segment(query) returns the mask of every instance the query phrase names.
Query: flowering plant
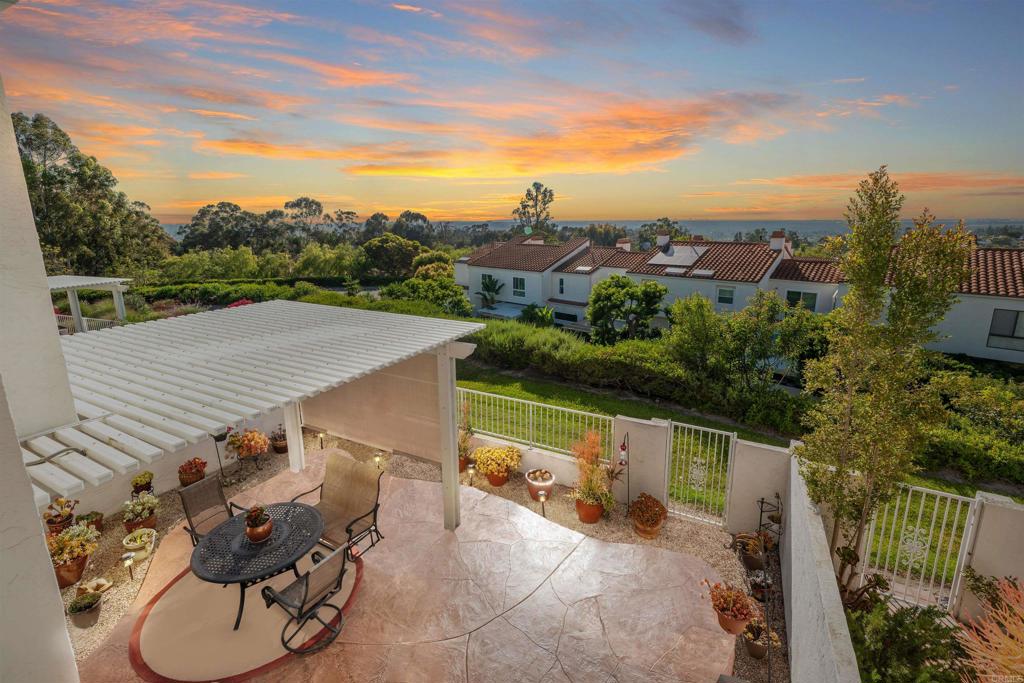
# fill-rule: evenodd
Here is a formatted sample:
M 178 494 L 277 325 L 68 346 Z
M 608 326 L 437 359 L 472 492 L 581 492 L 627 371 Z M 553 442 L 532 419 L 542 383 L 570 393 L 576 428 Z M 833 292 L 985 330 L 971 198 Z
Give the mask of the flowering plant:
M 149 493 L 142 493 L 137 498 L 125 502 L 123 508 L 123 518 L 126 523 L 136 522 L 144 520 L 154 514 L 159 506 L 159 499 L 155 496 Z
M 75 508 L 79 502 L 77 499 L 71 499 L 62 497 L 58 497 L 48 505 L 46 511 L 44 511 L 43 517 L 48 523 L 55 524 L 65 520 L 72 515 Z
M 100 535 L 95 529 L 82 525 L 74 525 L 59 533 L 47 537 L 47 545 L 53 566 L 59 566 L 75 560 L 83 556 L 91 555 L 96 549 L 98 545 L 97 540 Z
M 752 619 L 755 614 L 755 609 L 752 602 L 745 592 L 728 584 L 717 582 L 712 584 L 705 578 L 702 583 L 709 588 L 711 602 L 715 611 L 727 617 L 740 621 Z
M 636 522 L 646 527 L 654 527 L 664 520 L 668 515 L 667 509 L 660 501 L 646 493 L 641 493 L 639 497 L 630 505 L 629 510 L 630 517 Z
M 242 298 L 232 303 L 227 305 L 226 308 L 234 308 L 252 304 L 255 303 L 251 300 L 246 298 Z
M 779 647 L 781 643 L 779 636 L 773 629 L 768 628 L 764 621 L 759 617 L 754 617 L 745 627 L 742 635 L 746 640 L 763 645 L 767 645 L 770 643 L 774 647 Z
M 590 505 L 602 505 L 607 512 L 615 508 L 615 499 L 610 487 L 622 474 L 624 469 L 612 463 L 602 463 L 601 456 L 603 451 L 600 434 L 595 431 L 585 433 L 584 438 L 571 446 L 575 457 L 578 471 L 578 480 L 568 495 L 574 499 Z
M 253 506 L 246 514 L 245 523 L 247 527 L 254 528 L 264 525 L 270 520 L 270 517 L 263 506 Z
M 241 432 L 235 431 L 230 431 L 227 440 L 227 446 L 235 452 L 239 458 L 251 457 L 259 455 L 266 452 L 270 444 L 269 440 L 265 434 L 255 429 L 247 429 Z
M 205 472 L 207 465 L 207 461 L 197 457 L 185 461 L 178 467 L 178 474 L 185 475 Z
M 493 475 L 502 476 L 510 474 L 518 469 L 521 459 L 521 453 L 519 449 L 513 446 L 497 446 L 493 447 L 482 447 L 475 450 L 473 454 L 477 470 L 485 475 Z
M 152 483 L 153 477 L 153 473 L 149 471 L 143 471 L 132 478 L 131 483 L 133 487 L 141 487 Z
M 272 431 L 269 437 L 271 441 L 286 441 L 286 432 L 283 425 L 279 424 L 277 429 Z

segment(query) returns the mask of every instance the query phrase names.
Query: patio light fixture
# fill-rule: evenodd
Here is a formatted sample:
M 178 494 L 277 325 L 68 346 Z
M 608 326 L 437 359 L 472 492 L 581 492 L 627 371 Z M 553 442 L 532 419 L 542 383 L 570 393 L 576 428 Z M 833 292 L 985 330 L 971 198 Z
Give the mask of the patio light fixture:
M 135 553 L 130 551 L 123 554 L 120 558 L 123 560 L 124 566 L 128 569 L 130 580 L 134 580 L 133 572 L 133 568 Z
M 374 456 L 374 462 L 377 468 L 381 470 L 382 454 L 380 451 L 377 451 Z
M 473 480 L 475 473 L 476 469 L 476 465 L 475 460 L 470 460 L 467 465 L 467 472 L 469 475 L 470 481 L 470 485 L 473 486 Z
M 629 516 L 630 487 L 628 462 L 629 458 L 629 433 L 626 431 L 622 442 L 619 447 L 619 466 L 625 469 L 626 485 L 627 489 L 626 494 L 626 505 L 625 516 Z
M 542 508 L 542 516 L 546 518 L 546 514 L 545 503 L 549 493 L 545 490 L 541 490 L 537 492 L 538 498 Z
M 324 441 L 325 433 L 321 431 L 318 435 L 319 437 L 320 449 L 322 450 L 324 447 Z

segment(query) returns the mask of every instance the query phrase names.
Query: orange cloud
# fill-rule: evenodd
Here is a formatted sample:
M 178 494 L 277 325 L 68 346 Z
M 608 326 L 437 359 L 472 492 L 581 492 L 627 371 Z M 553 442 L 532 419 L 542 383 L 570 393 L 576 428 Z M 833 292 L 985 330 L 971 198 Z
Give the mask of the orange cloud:
M 434 18 L 441 18 L 442 14 L 436 11 L 413 5 L 398 3 L 393 3 L 391 7 L 400 11 L 421 14 L 419 13 L 425 14 Z
M 992 172 L 909 172 L 907 173 L 892 173 L 892 177 L 904 191 L 932 191 L 960 189 L 1024 188 L 1024 176 Z M 765 179 L 753 179 L 736 182 L 740 184 L 767 185 L 853 191 L 867 173 L 851 173 L 788 176 Z
M 300 144 L 284 143 L 256 139 L 235 138 L 219 140 L 201 140 L 193 147 L 198 151 L 222 154 L 253 156 L 268 158 L 295 160 L 392 161 L 400 159 L 405 160 L 441 159 L 452 153 L 446 150 L 417 149 L 405 143 L 364 144 L 329 147 L 325 146 L 314 147 Z
M 251 121 L 258 120 L 254 117 L 233 112 L 204 109 L 191 108 L 186 111 L 205 117 L 214 118 L 221 118 L 235 120 L 242 120 Z
M 406 82 L 412 78 L 409 74 L 400 73 L 334 64 L 313 59 L 285 53 L 263 52 L 250 53 L 256 57 L 299 67 L 316 74 L 328 85 L 347 88 L 354 87 L 381 86 L 393 86 Z
M 209 171 L 207 172 L 192 172 L 188 174 L 187 178 L 194 180 L 219 180 L 245 178 L 251 177 L 247 174 L 231 172 L 225 172 Z
M 724 141 L 731 144 L 748 144 L 764 140 L 770 140 L 778 137 L 786 133 L 786 129 L 768 122 L 738 123 L 727 131 L 723 137 Z

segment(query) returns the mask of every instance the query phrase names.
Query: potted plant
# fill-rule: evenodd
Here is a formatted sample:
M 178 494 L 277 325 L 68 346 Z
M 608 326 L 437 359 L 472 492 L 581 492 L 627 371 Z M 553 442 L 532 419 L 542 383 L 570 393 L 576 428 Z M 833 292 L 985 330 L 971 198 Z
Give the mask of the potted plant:
M 122 544 L 126 552 L 134 552 L 134 561 L 139 562 L 151 553 L 155 544 L 157 533 L 153 528 L 144 527 L 138 528 L 131 532 L 123 538 Z
M 227 439 L 227 448 L 235 453 L 239 460 L 250 458 L 258 458 L 261 454 L 266 453 L 270 445 L 270 441 L 267 436 L 257 429 L 247 429 L 242 431 L 229 431 Z
M 537 468 L 527 471 L 525 477 L 529 494 L 534 501 L 540 501 L 540 492 L 545 492 L 545 496 L 549 499 L 556 481 L 555 476 L 549 470 L 541 468 Z
M 185 487 L 195 483 L 205 478 L 205 470 L 207 466 L 207 461 L 197 457 L 184 461 L 178 468 L 178 474 L 180 485 Z
M 270 443 L 275 453 L 282 454 L 288 451 L 286 432 L 283 425 L 279 424 L 277 429 L 273 430 L 270 435 Z
M 634 531 L 643 538 L 653 539 L 658 536 L 668 516 L 667 508 L 658 500 L 646 493 L 641 493 L 639 497 L 630 505 L 629 512 L 633 525 Z
M 154 475 L 151 471 L 143 471 L 131 479 L 132 493 L 136 496 L 144 492 L 152 492 L 153 490 L 152 480 Z
M 764 570 L 754 570 L 750 576 L 751 590 L 753 597 L 760 602 L 764 602 L 770 593 L 773 583 L 771 575 Z
M 159 499 L 149 493 L 141 493 L 138 497 L 125 502 L 123 508 L 123 521 L 125 529 L 129 533 L 140 528 L 147 528 L 154 529 L 156 525 L 156 512 L 159 505 Z
M 96 550 L 99 533 L 94 529 L 81 525 L 74 525 L 57 534 L 49 535 L 47 539 L 47 545 L 58 583 L 59 588 L 63 589 L 76 583 L 80 580 L 85 569 L 90 555 Z
M 102 603 L 102 594 L 97 592 L 89 592 L 74 598 L 70 603 L 67 609 L 67 613 L 72 623 L 79 628 L 87 628 L 92 626 L 97 622 L 100 615 Z
M 93 511 L 76 517 L 76 524 L 81 524 L 92 527 L 99 532 L 103 532 L 103 525 L 104 513 L 96 511 Z
M 246 512 L 245 523 L 245 533 L 251 543 L 261 543 L 265 541 L 270 537 L 273 527 L 273 520 L 263 506 L 254 506 Z
M 764 569 L 765 565 L 764 558 L 764 549 L 763 540 L 758 534 L 743 533 L 735 535 L 735 543 L 740 552 L 742 562 L 746 569 L 751 571 Z
M 462 405 L 462 424 L 459 430 L 458 438 L 459 472 L 463 472 L 467 469 L 472 449 L 473 431 L 470 421 L 470 410 L 468 401 L 464 401 Z
M 505 484 L 512 472 L 517 470 L 521 461 L 521 453 L 519 449 L 513 446 L 494 446 L 492 447 L 482 447 L 475 450 L 473 456 L 477 470 L 486 476 L 491 486 L 499 487 Z
M 732 635 L 739 635 L 748 623 L 755 615 L 754 607 L 749 597 L 743 591 L 728 584 L 717 582 L 712 584 L 705 578 L 703 584 L 709 588 L 710 598 L 721 628 Z
M 59 534 L 74 524 L 74 510 L 79 501 L 74 499 L 58 497 L 48 505 L 43 514 L 43 518 L 45 522 L 48 534 Z
M 602 448 L 600 435 L 596 432 L 592 431 L 585 434 L 583 438 L 572 446 L 578 469 L 578 480 L 569 494 L 575 501 L 575 506 L 579 520 L 584 523 L 597 523 L 605 512 L 614 509 L 615 499 L 611 489 L 612 483 L 621 476 L 622 468 L 610 463 L 601 463 Z
M 745 627 L 742 633 L 745 646 L 748 654 L 755 659 L 763 659 L 768 653 L 769 645 L 779 647 L 781 642 L 777 633 L 772 629 L 768 628 L 764 621 L 759 617 L 754 617 Z

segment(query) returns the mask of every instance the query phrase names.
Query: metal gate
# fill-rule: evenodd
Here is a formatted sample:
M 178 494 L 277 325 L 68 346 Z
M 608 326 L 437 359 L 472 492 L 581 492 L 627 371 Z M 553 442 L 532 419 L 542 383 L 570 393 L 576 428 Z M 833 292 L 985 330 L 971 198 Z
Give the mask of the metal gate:
M 723 431 L 672 422 L 669 450 L 666 460 L 666 476 L 668 509 L 672 513 L 712 523 L 723 523 L 728 505 L 733 456 L 737 434 Z
M 901 486 L 899 493 L 876 513 L 869 527 L 862 581 L 871 573 L 879 573 L 889 580 L 894 598 L 907 604 L 937 605 L 949 611 L 954 607 L 961 589 L 961 578 L 974 528 L 977 508 L 975 499 L 917 486 Z

